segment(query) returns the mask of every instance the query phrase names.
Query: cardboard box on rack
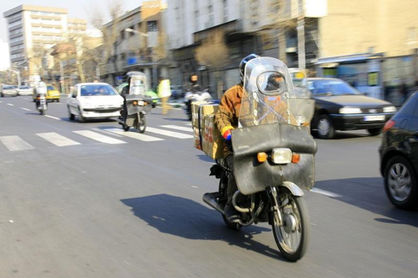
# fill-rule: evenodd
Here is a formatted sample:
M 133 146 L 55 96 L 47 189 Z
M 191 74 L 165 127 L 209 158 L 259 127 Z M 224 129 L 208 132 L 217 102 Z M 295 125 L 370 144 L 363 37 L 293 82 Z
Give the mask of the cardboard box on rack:
M 192 103 L 192 124 L 194 132 L 194 144 L 196 148 L 205 152 L 209 156 L 213 159 L 223 158 L 224 140 L 220 133 L 215 124 L 214 119 L 215 114 L 218 109 L 218 104 L 214 104 L 200 103 L 194 102 L 196 103 Z
M 213 159 L 218 159 L 223 158 L 224 152 L 223 153 L 224 147 L 224 140 L 215 124 L 214 119 L 214 114 L 204 116 L 202 134 L 202 148 L 203 152 Z

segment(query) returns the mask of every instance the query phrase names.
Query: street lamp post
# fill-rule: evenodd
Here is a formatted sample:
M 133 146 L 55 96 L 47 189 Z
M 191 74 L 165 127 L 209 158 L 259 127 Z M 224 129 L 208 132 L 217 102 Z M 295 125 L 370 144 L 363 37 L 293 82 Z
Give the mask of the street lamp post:
M 152 87 L 155 87 L 157 84 L 157 69 L 154 57 L 154 52 L 152 48 L 151 49 L 151 55 L 152 73 Z M 141 32 L 137 30 L 130 28 L 126 28 L 125 31 L 126 32 L 134 33 L 139 35 L 142 36 L 147 37 L 150 36 L 146 33 Z

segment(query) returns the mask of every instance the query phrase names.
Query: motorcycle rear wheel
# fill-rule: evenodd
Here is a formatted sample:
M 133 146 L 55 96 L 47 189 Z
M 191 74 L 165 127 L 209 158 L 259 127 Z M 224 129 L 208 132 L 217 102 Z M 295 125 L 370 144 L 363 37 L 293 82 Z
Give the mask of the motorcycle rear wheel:
M 280 190 L 279 196 L 282 201 L 278 200 L 279 208 L 282 218 L 283 225 L 281 227 L 277 225 L 275 217 L 273 217 L 272 226 L 273 234 L 277 245 L 283 257 L 288 260 L 294 262 L 302 258 L 306 251 L 309 240 L 309 216 L 303 198 L 294 196 L 287 190 Z M 287 204 L 283 206 L 281 204 L 285 199 L 289 200 Z

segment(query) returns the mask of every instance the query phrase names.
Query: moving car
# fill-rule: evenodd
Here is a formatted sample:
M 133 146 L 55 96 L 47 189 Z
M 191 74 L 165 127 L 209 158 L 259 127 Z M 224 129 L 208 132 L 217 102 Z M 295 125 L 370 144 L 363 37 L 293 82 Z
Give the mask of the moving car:
M 120 111 L 123 104 L 123 99 L 112 86 L 106 83 L 82 83 L 75 85 L 72 91 L 71 96 L 68 100 L 67 107 L 70 120 L 74 120 L 76 115 L 80 121 L 84 121 L 87 119 L 110 118 L 120 116 Z
M 47 85 L 47 97 L 46 97 L 48 101 L 55 101 L 59 102 L 60 100 L 60 93 L 55 87 L 51 85 Z
M 396 111 L 396 107 L 389 102 L 365 96 L 354 88 L 342 80 L 334 78 L 308 78 L 308 88 L 312 94 L 312 98 L 315 99 L 315 113 L 311 125 L 312 129 L 317 131 L 318 138 L 333 138 L 336 130 L 353 130 L 366 129 L 370 135 L 376 135 L 380 134 L 385 122 L 391 118 Z
M 18 95 L 23 96 L 33 95 L 33 88 L 29 86 L 20 86 L 18 89 Z
M 389 199 L 395 206 L 405 209 L 418 208 L 418 94 L 416 91 L 402 107 L 385 125 L 383 129 L 382 143 L 379 149 L 380 159 L 380 170 L 384 180 L 385 190 Z
M 2 85 L 1 88 L 0 95 L 1 97 L 10 96 L 16 96 L 18 95 L 18 91 L 17 86 L 13 85 Z

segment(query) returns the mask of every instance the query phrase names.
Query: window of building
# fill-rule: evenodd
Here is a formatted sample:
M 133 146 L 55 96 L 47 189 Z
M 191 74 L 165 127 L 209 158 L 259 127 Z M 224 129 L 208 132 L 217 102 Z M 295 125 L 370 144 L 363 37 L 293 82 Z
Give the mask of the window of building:
M 131 37 L 135 35 L 135 33 L 133 32 L 129 32 L 130 36 Z M 135 30 L 135 29 L 134 25 L 133 25 L 129 27 L 130 29 Z
M 228 2 L 227 0 L 223 0 L 223 21 L 226 22 L 228 21 Z
M 157 21 L 148 21 L 147 24 L 147 31 L 150 32 L 157 32 L 158 30 L 158 26 Z
M 195 22 L 194 23 L 195 27 L 195 31 L 199 31 L 200 28 L 199 23 L 199 10 L 195 10 L 194 13 L 194 18 Z
M 206 24 L 206 27 L 210 27 L 214 25 L 214 20 L 213 5 L 213 1 L 209 1 L 208 6 L 208 20 Z

